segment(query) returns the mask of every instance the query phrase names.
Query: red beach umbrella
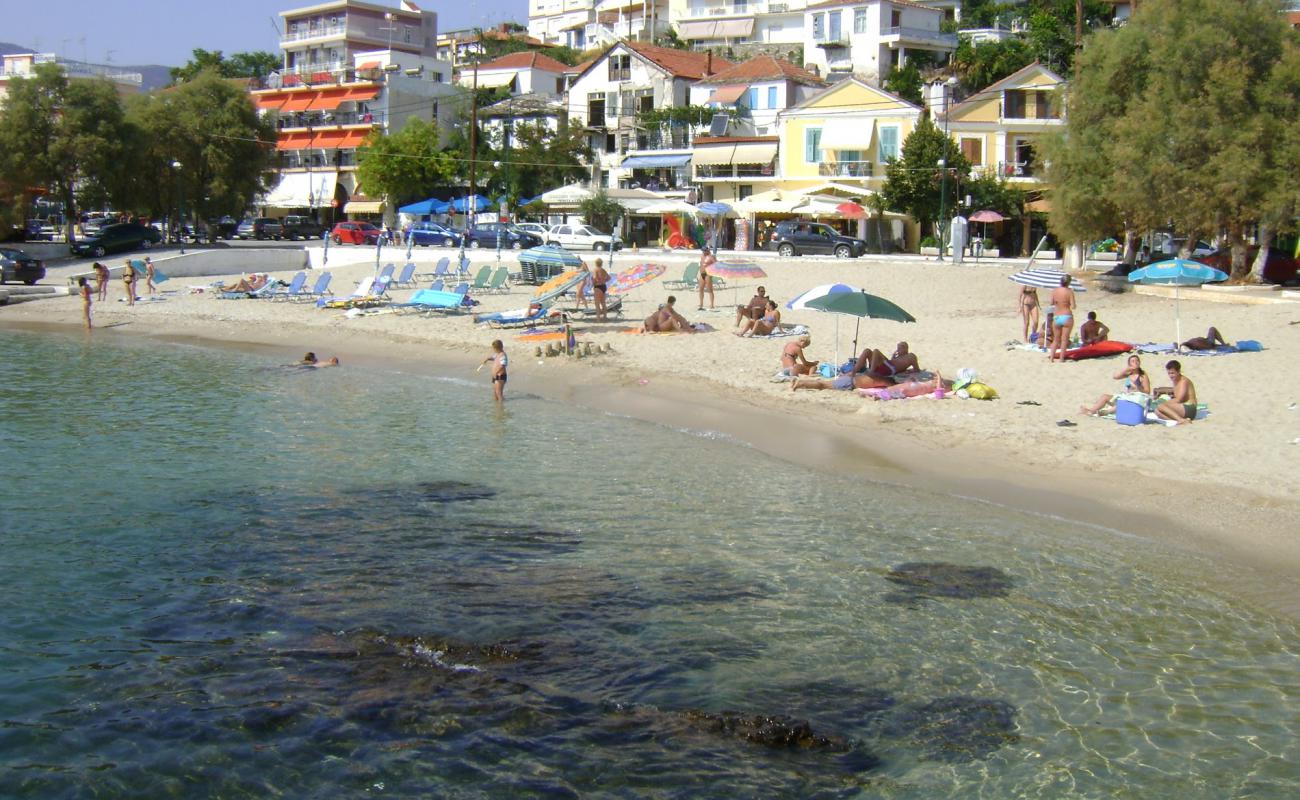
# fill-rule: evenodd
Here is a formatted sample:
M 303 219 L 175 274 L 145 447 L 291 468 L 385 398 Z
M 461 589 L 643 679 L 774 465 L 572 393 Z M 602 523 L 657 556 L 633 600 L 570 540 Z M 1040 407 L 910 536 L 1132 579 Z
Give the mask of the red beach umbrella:
M 861 219 L 867 217 L 867 212 L 860 204 L 851 202 L 845 202 L 836 205 L 836 212 L 844 217 L 852 219 Z

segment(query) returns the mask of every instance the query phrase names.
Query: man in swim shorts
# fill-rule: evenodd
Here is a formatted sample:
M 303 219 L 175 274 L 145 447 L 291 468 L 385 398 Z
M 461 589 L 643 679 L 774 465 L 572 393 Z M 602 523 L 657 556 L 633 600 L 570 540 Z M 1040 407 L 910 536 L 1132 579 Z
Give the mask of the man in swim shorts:
M 754 297 L 745 305 L 737 306 L 735 327 L 740 328 L 742 319 L 753 320 L 760 319 L 764 314 L 768 301 L 764 286 L 759 286 Z
M 911 353 L 907 341 L 898 343 L 892 357 L 886 358 L 882 351 L 870 348 L 865 349 L 860 355 L 854 365 L 853 373 L 865 372 L 880 377 L 889 377 L 906 372 L 919 370 L 919 361 L 916 355 Z
M 1155 412 L 1160 418 L 1174 421 L 1178 424 L 1190 424 L 1195 419 L 1197 411 L 1197 399 L 1194 383 L 1181 373 L 1181 363 L 1175 359 L 1166 363 L 1167 373 L 1173 385 L 1173 398 L 1158 405 Z
M 1081 344 L 1088 345 L 1108 340 L 1109 328 L 1097 319 L 1097 315 L 1095 311 L 1089 311 L 1087 314 L 1087 320 L 1079 328 Z
M 494 340 L 491 345 L 492 353 L 484 359 L 480 366 L 485 364 L 492 363 L 492 383 L 495 400 L 500 404 L 504 399 L 504 390 L 507 380 L 508 357 L 505 353 L 502 340 Z
M 830 389 L 835 390 L 850 390 L 862 388 L 880 388 L 891 386 L 891 382 L 869 374 L 861 373 L 857 374 L 843 373 L 833 378 L 827 379 L 808 377 L 798 377 L 791 384 L 791 390 L 807 389 L 822 390 Z
M 1221 345 L 1225 346 L 1228 344 L 1217 328 L 1212 326 L 1204 337 L 1194 337 L 1182 343 L 1178 347 L 1196 351 L 1211 350 Z

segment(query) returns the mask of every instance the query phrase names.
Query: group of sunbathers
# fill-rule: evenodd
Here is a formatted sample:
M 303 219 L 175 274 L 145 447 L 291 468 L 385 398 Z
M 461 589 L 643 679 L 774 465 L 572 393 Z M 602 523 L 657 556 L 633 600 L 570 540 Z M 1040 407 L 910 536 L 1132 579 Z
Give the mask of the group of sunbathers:
M 811 342 L 811 336 L 805 335 L 784 347 L 781 358 L 783 370 L 794 378 L 790 385 L 793 392 L 802 389 L 829 390 L 846 390 L 894 387 L 896 383 L 905 384 L 904 396 L 913 396 L 928 393 L 947 385 L 936 371 L 930 379 L 921 379 L 919 361 L 906 342 L 899 342 L 891 357 L 876 348 L 866 348 L 860 353 L 850 370 L 830 378 L 812 377 L 820 366 L 819 362 L 809 362 L 803 352 Z M 907 379 L 914 374 L 918 380 Z
M 694 327 L 675 309 L 676 296 L 669 296 L 666 302 L 644 320 L 638 332 L 645 333 L 674 333 L 678 332 L 695 333 Z
M 1197 417 L 1197 399 L 1195 386 L 1191 380 L 1181 373 L 1181 363 L 1175 359 L 1166 363 L 1166 372 L 1171 382 L 1171 386 L 1153 388 L 1149 376 L 1142 368 L 1140 355 L 1133 354 L 1127 358 L 1126 365 L 1113 376 L 1115 380 L 1124 380 L 1124 392 L 1167 398 L 1155 406 L 1154 411 L 1159 418 L 1181 424 L 1189 424 Z M 1099 415 L 1114 412 L 1118 398 L 1112 394 L 1104 394 L 1092 406 L 1080 405 L 1080 412 L 1089 415 Z
M 780 329 L 781 317 L 778 304 L 766 295 L 765 287 L 759 286 L 755 294 L 747 304 L 736 307 L 736 328 L 732 333 L 742 337 L 768 336 Z

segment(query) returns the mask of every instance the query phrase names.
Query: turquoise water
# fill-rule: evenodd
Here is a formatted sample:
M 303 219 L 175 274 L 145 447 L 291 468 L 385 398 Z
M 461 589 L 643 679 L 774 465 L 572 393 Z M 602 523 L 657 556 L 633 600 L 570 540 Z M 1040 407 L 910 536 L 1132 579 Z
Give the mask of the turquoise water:
M 893 797 L 1293 797 L 1299 794 L 1297 624 L 1231 602 L 1198 576 L 1224 567 L 1153 550 L 1139 540 L 974 503 L 821 474 L 769 458 L 730 438 L 589 413 L 518 393 L 498 412 L 485 384 L 356 368 L 307 372 L 279 368 L 263 357 L 131 341 L 108 342 L 0 331 L 0 473 L 5 488 L 0 523 L 0 797 L 633 796 Z

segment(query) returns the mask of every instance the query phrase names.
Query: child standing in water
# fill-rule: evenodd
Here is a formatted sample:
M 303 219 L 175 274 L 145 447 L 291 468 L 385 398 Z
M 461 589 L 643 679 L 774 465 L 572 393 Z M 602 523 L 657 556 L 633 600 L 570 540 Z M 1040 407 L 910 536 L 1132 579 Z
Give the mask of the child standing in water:
M 492 354 L 485 358 L 480 365 L 480 369 L 488 363 L 492 363 L 492 383 L 495 400 L 500 404 L 504 399 L 504 390 L 507 379 L 508 357 L 505 353 L 502 340 L 493 340 L 492 345 Z

